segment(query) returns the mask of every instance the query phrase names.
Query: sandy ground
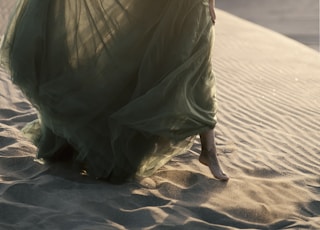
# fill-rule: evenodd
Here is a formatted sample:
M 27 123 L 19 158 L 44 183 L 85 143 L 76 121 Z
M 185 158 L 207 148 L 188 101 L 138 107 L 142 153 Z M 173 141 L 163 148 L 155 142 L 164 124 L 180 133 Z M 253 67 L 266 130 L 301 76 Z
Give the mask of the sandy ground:
M 320 0 L 240 0 L 216 0 L 216 4 L 218 8 L 268 28 L 283 34 L 296 40 L 320 52 L 319 42 L 320 38 L 319 34 L 320 22 L 319 16 L 320 14 L 319 8 Z
M 201 165 L 197 160 L 200 150 L 199 139 L 195 143 L 191 150 L 175 158 L 151 177 L 117 186 L 101 182 L 84 177 L 62 165 L 48 165 L 34 159 L 37 148 L 23 138 L 19 130 L 27 123 L 36 118 L 36 113 L 20 92 L 11 83 L 8 75 L 0 71 L 0 229 L 8 230 L 13 229 L 192 229 L 320 229 L 320 122 L 320 57 L 317 52 L 299 43 L 281 35 L 218 10 L 217 36 L 214 62 L 217 76 L 219 108 L 217 132 L 217 146 L 222 165 L 231 178 L 227 184 L 212 179 L 209 170 Z M 2 20 L 8 19 L 8 9 L 12 3 L 10 0 L 0 0 L 0 13 Z M 1 21 L 1 32 L 6 21 Z

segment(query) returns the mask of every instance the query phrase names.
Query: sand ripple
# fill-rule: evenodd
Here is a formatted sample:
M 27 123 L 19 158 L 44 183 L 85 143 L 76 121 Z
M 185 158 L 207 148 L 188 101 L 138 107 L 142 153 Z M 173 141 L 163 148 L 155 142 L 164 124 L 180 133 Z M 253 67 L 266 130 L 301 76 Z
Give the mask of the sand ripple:
M 123 185 L 112 185 L 84 177 L 65 164 L 48 165 L 34 159 L 37 149 L 22 137 L 19 131 L 25 123 L 36 119 L 36 113 L 16 88 L 12 86 L 7 75 L 0 72 L 0 229 L 172 229 L 320 229 L 320 141 L 320 56 L 314 51 L 277 34 L 218 11 L 217 35 L 215 64 L 218 84 L 219 114 L 219 122 L 217 128 L 217 143 L 219 155 L 224 169 L 232 177 L 228 183 L 223 183 L 213 179 L 209 170 L 199 163 L 197 159 L 200 151 L 200 146 L 198 138 L 190 151 L 174 159 L 150 178 L 136 180 Z M 7 10 L 11 1 L 1 0 L 1 17 L 7 18 Z

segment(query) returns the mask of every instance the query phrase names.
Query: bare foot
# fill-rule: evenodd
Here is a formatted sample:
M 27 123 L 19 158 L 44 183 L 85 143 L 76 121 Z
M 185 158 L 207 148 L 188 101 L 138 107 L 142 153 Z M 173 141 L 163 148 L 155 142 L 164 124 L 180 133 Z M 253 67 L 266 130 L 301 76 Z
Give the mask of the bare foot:
M 199 161 L 203 164 L 209 167 L 210 170 L 214 177 L 222 181 L 228 181 L 229 179 L 229 178 L 222 170 L 218 161 L 215 150 L 211 150 L 209 151 L 202 151 L 199 158 Z

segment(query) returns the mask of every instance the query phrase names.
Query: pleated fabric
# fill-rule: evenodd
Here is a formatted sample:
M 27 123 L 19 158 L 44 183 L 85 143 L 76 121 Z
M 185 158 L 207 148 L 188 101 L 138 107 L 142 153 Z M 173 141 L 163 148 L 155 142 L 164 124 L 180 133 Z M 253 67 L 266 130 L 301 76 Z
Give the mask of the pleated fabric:
M 11 74 L 13 82 L 19 87 L 39 112 L 41 132 L 37 140 L 39 158 L 52 159 L 72 148 L 75 153 L 74 161 L 84 163 L 92 176 L 120 182 L 135 174 L 150 175 L 175 155 L 181 153 L 190 145 L 192 137 L 203 131 L 214 128 L 216 121 L 215 79 L 212 70 L 212 53 L 214 34 L 214 29 L 210 16 L 207 0 L 20 0 L 9 24 L 1 50 L 1 65 Z

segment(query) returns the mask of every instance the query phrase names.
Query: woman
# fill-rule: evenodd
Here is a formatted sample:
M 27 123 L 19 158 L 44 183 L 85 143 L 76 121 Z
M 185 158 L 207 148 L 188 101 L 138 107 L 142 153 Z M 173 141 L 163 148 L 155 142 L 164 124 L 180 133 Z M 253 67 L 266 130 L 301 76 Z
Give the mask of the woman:
M 18 85 L 39 112 L 40 117 L 41 133 L 36 141 L 38 148 L 38 157 L 50 160 L 72 155 L 73 161 L 83 163 L 91 176 L 107 179 L 112 182 L 121 182 L 134 175 L 150 175 L 172 157 L 190 146 L 190 138 L 200 133 L 202 149 L 199 161 L 208 166 L 215 177 L 221 180 L 229 180 L 219 166 L 216 154 L 213 131 L 216 121 L 215 79 L 212 72 L 211 59 L 213 38 L 214 0 L 193 0 L 163 0 L 159 1 L 141 0 L 20 0 L 9 26 L 2 48 L 2 64 L 11 74 L 14 83 Z

